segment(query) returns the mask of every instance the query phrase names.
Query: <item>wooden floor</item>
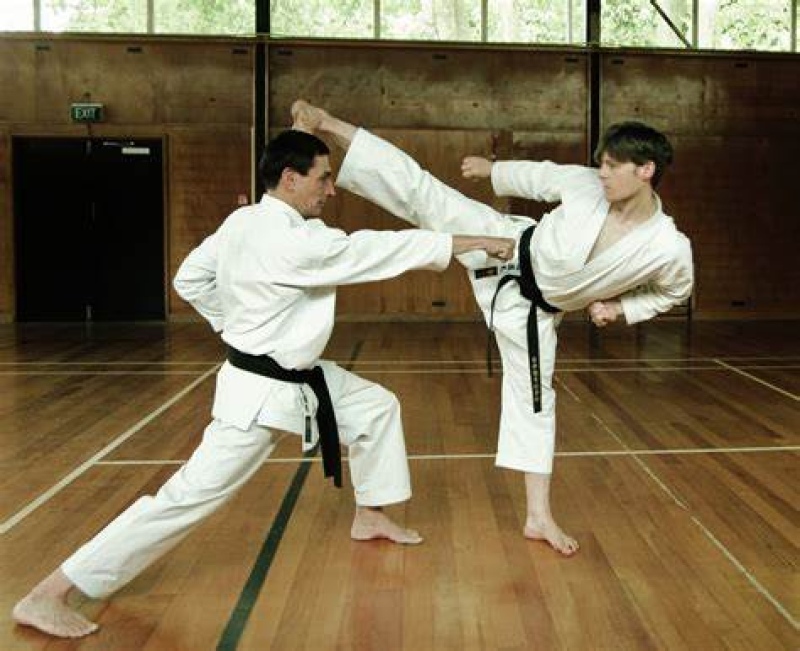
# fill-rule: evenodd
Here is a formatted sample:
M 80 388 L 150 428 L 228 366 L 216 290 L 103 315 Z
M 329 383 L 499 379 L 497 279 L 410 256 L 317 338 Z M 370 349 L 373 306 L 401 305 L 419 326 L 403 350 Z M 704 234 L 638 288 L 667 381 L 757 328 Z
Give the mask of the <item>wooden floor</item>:
M 559 431 L 553 501 L 558 520 L 581 541 L 581 553 L 569 560 L 521 536 L 525 499 L 521 475 L 493 467 L 500 381 L 486 376 L 483 361 L 485 330 L 481 324 L 340 324 L 326 355 L 397 392 L 403 405 L 415 498 L 391 514 L 424 533 L 427 542 L 415 549 L 348 539 L 353 496 L 325 485 L 318 462 L 302 461 L 298 440 L 290 437 L 230 505 L 211 518 L 170 554 L 109 601 L 80 603 L 81 610 L 100 622 L 102 631 L 80 642 L 54 641 L 13 625 L 7 615 L 14 601 L 138 495 L 155 490 L 193 450 L 208 419 L 221 346 L 204 326 L 0 326 L 0 577 L 0 651 L 71 649 L 110 651 L 356 649 L 428 651 L 453 650 L 798 650 L 799 582 L 800 324 L 663 321 L 636 328 L 617 328 L 593 335 L 582 322 L 562 325 L 557 373 Z

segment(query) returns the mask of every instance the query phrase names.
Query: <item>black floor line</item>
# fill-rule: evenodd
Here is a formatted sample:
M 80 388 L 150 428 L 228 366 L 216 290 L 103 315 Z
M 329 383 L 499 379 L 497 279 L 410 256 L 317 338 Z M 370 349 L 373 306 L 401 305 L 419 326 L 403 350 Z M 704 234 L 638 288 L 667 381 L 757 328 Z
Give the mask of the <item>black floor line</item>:
M 235 651 L 246 626 L 275 556 L 305 482 L 317 449 L 304 453 L 304 459 L 300 464 L 290 485 L 285 494 L 279 510 L 259 553 L 252 570 L 218 642 L 217 651 Z M 360 340 L 355 344 L 349 360 L 345 366 L 349 371 L 358 357 L 364 342 Z
M 217 645 L 217 651 L 235 651 L 268 573 L 312 464 L 311 460 L 315 454 L 315 449 L 305 454 L 306 460 L 302 461 L 284 497 L 278 513 L 260 551 L 255 563 Z

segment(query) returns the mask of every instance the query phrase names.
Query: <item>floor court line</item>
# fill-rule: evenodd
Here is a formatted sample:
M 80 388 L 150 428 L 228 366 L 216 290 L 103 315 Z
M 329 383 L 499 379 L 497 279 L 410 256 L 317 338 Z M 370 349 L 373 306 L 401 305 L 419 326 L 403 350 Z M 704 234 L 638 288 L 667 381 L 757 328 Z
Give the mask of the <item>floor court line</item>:
M 594 358 L 572 358 L 562 357 L 559 362 L 563 364 L 579 363 L 596 364 L 672 362 L 678 363 L 697 362 L 715 363 L 719 362 L 758 361 L 800 362 L 800 356 L 737 356 L 668 358 L 652 357 L 598 359 Z M 79 361 L 0 361 L 0 366 L 58 366 L 76 366 L 131 365 L 196 365 L 205 366 L 220 363 L 221 357 L 209 360 L 199 361 L 154 360 L 150 361 L 139 360 Z M 445 365 L 466 364 L 485 366 L 486 359 L 444 360 L 356 360 L 334 359 L 330 361 L 342 364 L 351 363 L 355 366 L 376 365 L 424 364 L 428 365 Z
M 800 451 L 800 445 L 791 446 L 714 448 L 697 448 L 651 450 L 633 449 L 594 451 L 573 451 L 557 452 L 555 456 L 565 458 L 631 456 L 668 456 L 714 454 L 733 454 L 791 452 Z M 408 454 L 408 460 L 451 460 L 492 459 L 496 457 L 495 453 L 466 453 L 462 454 Z M 186 460 L 159 459 L 149 460 L 121 460 L 98 460 L 95 465 L 112 466 L 178 465 L 183 464 Z M 305 462 L 310 460 L 304 457 L 286 457 L 282 458 L 269 458 L 265 460 L 264 464 L 284 464 Z M 311 462 L 319 462 L 321 458 L 314 458 Z M 343 455 L 342 459 L 346 460 L 348 455 Z
M 780 601 L 765 587 L 759 581 L 713 533 L 690 509 L 686 502 L 661 479 L 641 458 L 641 453 L 631 455 L 636 463 L 677 506 L 684 510 L 691 520 L 747 581 L 758 592 L 796 629 L 800 628 L 798 621 Z M 622 438 L 602 421 L 593 411 L 591 415 L 598 423 L 604 429 L 615 439 L 624 450 L 629 451 L 628 447 Z
M 712 371 L 739 370 L 734 367 L 725 368 L 718 365 L 696 366 L 677 366 L 661 367 L 649 366 L 610 368 L 570 368 L 556 365 L 555 373 L 597 373 L 620 372 L 674 372 L 698 370 Z M 391 375 L 436 375 L 459 374 L 486 374 L 486 370 L 481 368 L 447 369 L 399 369 L 355 368 L 354 372 L 364 375 L 382 374 Z M 800 365 L 796 366 L 777 365 L 773 366 L 761 365 L 757 367 L 747 367 L 752 369 L 775 370 L 792 370 L 800 368 Z M 502 368 L 500 368 L 495 372 L 502 373 Z
M 725 364 L 717 363 L 716 365 L 700 366 L 669 366 L 665 367 L 645 366 L 610 368 L 573 368 L 557 365 L 555 373 L 664 372 L 676 372 L 697 370 L 716 371 L 733 371 L 781 392 L 782 390 L 747 373 L 742 369 L 759 370 L 794 370 L 800 368 L 800 365 L 756 365 L 739 368 Z M 196 375 L 202 372 L 201 370 L 151 370 L 147 371 L 125 370 L 57 370 L 49 371 L 27 370 L 14 370 L 8 371 L 0 370 L 0 376 L 121 376 L 145 376 Z M 355 368 L 357 372 L 363 375 L 385 374 L 390 375 L 432 375 L 465 374 L 485 374 L 486 370 L 482 368 L 445 369 L 403 369 Z M 790 398 L 799 399 L 794 394 L 786 393 Z M 502 374 L 501 366 L 496 372 Z
M 188 375 L 197 375 L 203 372 L 201 370 L 191 371 L 127 371 L 123 370 L 117 371 L 107 371 L 99 370 L 95 371 L 85 370 L 44 371 L 29 371 L 21 370 L 19 371 L 0 371 L 0 376 L 79 376 L 83 375 L 94 376 L 165 376 Z
M 734 372 L 771 389 L 795 401 L 800 401 L 800 396 L 799 396 L 774 385 L 753 375 L 748 373 L 741 369 L 730 365 L 720 360 L 715 360 L 719 365 L 726 369 Z
M 202 375 L 120 435 L 68 474 L 58 482 L 19 511 L 0 524 L 0 535 L 4 535 L 25 518 L 56 495 L 110 453 L 180 400 L 218 370 L 220 365 L 216 365 Z

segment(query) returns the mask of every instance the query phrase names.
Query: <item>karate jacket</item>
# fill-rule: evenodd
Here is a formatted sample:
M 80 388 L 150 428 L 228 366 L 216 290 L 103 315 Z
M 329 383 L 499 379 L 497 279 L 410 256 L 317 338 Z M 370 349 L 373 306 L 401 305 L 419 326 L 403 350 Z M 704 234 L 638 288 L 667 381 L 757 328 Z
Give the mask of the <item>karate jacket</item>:
M 687 237 L 677 229 L 673 220 L 663 212 L 661 201 L 657 197 L 657 208 L 653 216 L 590 261 L 589 256 L 602 228 L 610 206 L 605 198 L 597 169 L 573 165 L 560 165 L 549 162 L 508 161 L 493 163 L 491 177 L 494 190 L 498 196 L 518 196 L 548 202 L 560 202 L 556 208 L 543 216 L 535 229 L 531 243 L 531 257 L 536 279 L 546 301 L 565 311 L 580 310 L 596 300 L 620 297 L 626 321 L 631 324 L 649 319 L 687 299 L 692 291 L 694 275 L 691 246 Z
M 222 225 L 184 260 L 173 282 L 178 294 L 195 307 L 227 344 L 250 355 L 269 355 L 287 369 L 307 369 L 316 365 L 329 339 L 334 323 L 337 285 L 384 280 L 414 269 L 444 270 L 452 256 L 452 235 L 417 230 L 393 231 L 358 231 L 349 235 L 316 219 L 304 219 L 293 207 L 266 194 L 260 203 L 235 210 Z M 256 417 L 262 425 L 302 433 L 306 416 L 317 408 L 314 393 L 298 385 L 282 382 L 243 371 L 225 362 L 218 373 L 213 417 L 246 430 Z

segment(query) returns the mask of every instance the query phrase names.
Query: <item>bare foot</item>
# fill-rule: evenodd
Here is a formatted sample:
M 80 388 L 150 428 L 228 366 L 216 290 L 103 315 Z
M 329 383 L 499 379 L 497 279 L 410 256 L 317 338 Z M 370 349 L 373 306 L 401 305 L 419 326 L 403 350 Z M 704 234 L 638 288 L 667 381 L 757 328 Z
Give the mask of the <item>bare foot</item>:
M 534 540 L 543 540 L 547 542 L 558 552 L 566 556 L 572 556 L 579 550 L 579 544 L 575 539 L 565 534 L 552 518 L 544 521 L 537 521 L 529 518 L 524 528 L 523 532 L 525 537 Z
M 419 544 L 424 540 L 417 531 L 403 528 L 395 523 L 380 509 L 357 507 L 355 518 L 351 530 L 351 538 L 358 541 L 363 541 L 379 539 L 386 539 L 401 544 Z
M 312 134 L 319 129 L 322 123 L 328 116 L 327 112 L 310 104 L 304 100 L 298 99 L 291 105 L 291 114 L 293 121 L 292 128 Z
M 72 609 L 62 600 L 56 597 L 29 594 L 15 605 L 12 612 L 13 620 L 21 625 L 35 628 L 49 635 L 65 638 L 77 638 L 85 636 L 98 630 L 98 625 L 90 621 Z

